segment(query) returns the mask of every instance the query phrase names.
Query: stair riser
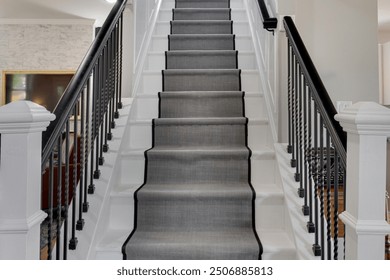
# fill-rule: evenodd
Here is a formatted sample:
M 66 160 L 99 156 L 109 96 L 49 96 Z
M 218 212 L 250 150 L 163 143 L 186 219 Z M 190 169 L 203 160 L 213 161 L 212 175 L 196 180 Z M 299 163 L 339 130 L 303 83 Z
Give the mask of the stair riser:
M 183 72 L 177 73 L 173 73 L 169 71 L 163 71 L 163 85 L 164 83 L 163 91 L 208 91 L 206 90 L 215 91 L 241 91 L 240 82 L 240 76 L 238 71 L 232 71 L 222 73 L 216 72 L 208 72 L 198 71 L 194 73 Z
M 212 54 L 198 54 L 200 53 L 182 55 L 177 53 L 173 54 L 169 52 L 167 53 L 166 64 L 163 68 L 168 69 L 237 69 L 238 63 L 238 59 L 237 53 L 221 54 L 216 53 Z
M 134 120 L 150 120 L 158 117 L 158 107 L 159 105 L 158 92 L 155 92 L 153 95 L 149 96 L 143 96 L 135 99 L 133 103 L 133 107 L 131 113 L 131 119 Z
M 162 231 L 174 228 L 177 230 L 183 229 L 185 231 L 198 230 L 202 230 L 206 231 L 211 230 L 226 230 L 230 228 L 246 228 L 251 227 L 252 221 L 250 213 L 252 209 L 251 204 L 251 199 L 234 199 L 230 201 L 226 199 L 218 200 L 205 199 L 194 198 L 193 201 L 185 199 L 183 200 L 172 200 L 162 201 L 139 199 L 138 215 L 140 216 L 137 229 L 145 231 L 155 229 L 157 225 L 162 225 L 156 229 Z M 248 184 L 248 195 L 251 196 L 250 190 Z M 185 213 L 183 213 L 180 209 L 185 209 Z M 242 208 L 242 204 L 248 206 Z M 154 211 L 150 212 L 152 208 Z
M 240 159 L 229 160 L 228 158 L 215 158 L 211 159 L 205 158 L 201 158 L 188 160 L 183 158 L 175 159 L 169 159 L 166 157 L 152 157 L 148 156 L 147 177 L 147 182 L 157 184 L 162 183 L 192 183 L 196 184 L 209 183 L 221 183 L 248 182 L 248 160 Z M 224 176 L 220 174 L 228 174 Z
M 249 119 L 264 119 L 268 116 L 266 116 L 265 101 L 262 95 L 261 97 L 260 94 L 252 95 L 247 94 L 244 98 L 245 102 L 245 116 Z
M 283 230 L 285 227 L 284 213 L 285 213 L 283 197 L 281 196 L 276 198 L 270 197 L 272 198 L 262 197 L 257 197 L 255 201 L 255 209 L 256 227 L 257 231 L 264 230 Z
M 234 22 L 232 31 L 231 33 L 230 28 L 224 32 L 222 33 L 218 32 L 221 34 L 227 34 L 246 35 L 250 35 L 250 31 L 248 22 Z M 154 33 L 154 35 L 158 36 L 161 35 L 166 35 L 171 34 L 171 26 L 170 22 L 157 22 Z M 201 33 L 197 32 L 191 28 L 189 29 L 188 30 L 188 34 L 213 34 L 217 33 L 212 31 L 205 33 Z M 175 27 L 172 34 L 183 34 L 182 32 L 178 33 L 175 33 Z
M 159 53 L 152 53 L 148 54 L 147 59 L 147 61 L 145 65 L 145 70 L 152 71 L 156 71 L 167 68 L 166 67 L 166 60 L 164 51 Z M 254 70 L 256 69 L 256 65 L 254 53 L 240 53 L 239 51 L 238 56 L 238 69 L 249 70 Z M 217 68 L 226 68 L 224 67 L 214 67 Z
M 196 22 L 190 21 L 191 22 L 183 21 L 172 21 L 169 26 L 169 30 L 170 34 L 233 34 L 233 21 L 219 21 L 215 23 L 206 21 L 194 21 Z M 161 23 L 161 27 L 165 28 L 165 23 Z M 165 35 L 163 34 L 155 34 L 158 35 Z
M 134 224 L 134 201 L 133 196 L 124 196 L 122 197 L 111 197 L 110 206 L 110 211 L 109 228 L 114 230 L 123 229 L 132 229 Z
M 255 202 L 256 218 L 256 225 L 258 230 L 281 230 L 285 228 L 284 217 L 285 212 L 284 205 L 284 201 L 282 196 L 277 196 L 265 197 L 257 195 Z M 109 226 L 112 229 L 128 229 L 133 227 L 134 207 L 134 196 L 129 194 L 118 197 L 113 197 L 111 198 Z M 200 211 L 202 207 L 196 211 L 196 212 Z
M 152 147 L 152 127 L 151 123 L 143 123 L 141 124 L 134 124 L 130 126 L 127 137 L 129 138 L 128 146 L 123 147 L 127 150 L 136 149 L 148 149 Z M 271 137 L 268 124 L 264 123 L 253 123 L 249 122 L 248 127 L 248 145 L 250 149 L 254 150 L 258 150 L 263 148 L 271 143 L 270 137 Z
M 128 146 L 123 147 L 127 150 L 136 149 L 148 149 L 152 147 L 152 131 L 153 131 L 151 123 L 143 123 L 139 124 L 131 124 L 128 133 Z M 271 137 L 268 124 L 264 123 L 253 123 L 249 122 L 248 127 L 248 145 L 250 149 L 255 150 L 261 149 L 267 146 L 271 143 L 270 137 Z
M 161 9 L 170 9 L 175 8 L 175 1 L 173 0 L 163 0 Z M 243 1 L 241 0 L 231 0 L 230 3 L 230 8 L 235 9 L 242 9 L 243 7 Z
M 141 88 L 139 89 L 139 93 L 152 94 L 156 94 L 162 91 L 162 81 L 161 72 L 153 72 L 149 73 L 143 73 Z M 242 71 L 241 74 L 241 90 L 248 92 L 260 92 L 259 79 L 259 73 L 256 71 L 252 72 Z
M 157 91 L 154 98 L 149 96 L 136 98 L 133 103 L 132 114 L 131 118 L 134 120 L 150 120 L 158 117 L 158 102 Z M 244 97 L 245 105 L 245 116 L 250 119 L 262 119 L 266 118 L 264 99 L 261 95 L 249 95 Z M 187 109 L 183 109 L 183 112 L 187 112 Z M 211 100 L 210 103 L 214 103 Z M 239 116 L 244 116 L 240 114 Z
M 121 164 L 120 180 L 120 184 L 137 185 L 142 185 L 144 182 L 145 163 L 145 159 L 144 154 L 130 155 L 125 154 L 127 155 L 122 155 Z
M 236 21 L 247 21 L 247 18 L 245 10 L 240 10 L 232 9 L 231 14 L 231 20 Z M 160 11 L 158 20 L 161 21 L 171 21 L 172 19 L 172 10 L 170 9 L 165 10 L 165 9 Z
M 155 52 L 163 52 L 168 50 L 168 36 L 156 36 L 152 38 L 151 45 L 149 50 Z M 248 36 L 236 36 L 235 45 L 235 49 L 239 51 L 253 51 L 253 44 L 251 38 Z
M 245 145 L 246 140 L 245 137 L 246 129 L 245 124 L 241 125 L 191 125 L 169 126 L 155 126 L 154 131 L 154 139 L 155 146 L 209 146 L 232 146 Z M 203 135 L 199 142 L 199 135 Z
M 210 10 L 206 9 L 200 10 L 202 9 L 196 10 L 198 9 L 175 9 L 173 14 L 174 16 L 170 19 L 168 20 L 231 20 L 230 10 L 226 9 L 222 9 L 220 10 L 216 9 Z
M 136 156 L 132 155 L 123 155 L 122 158 L 121 163 L 120 184 L 126 184 L 133 185 L 140 184 L 140 185 L 144 183 L 144 177 L 145 159 L 142 153 Z M 269 159 L 255 158 L 251 158 L 251 166 L 252 170 L 251 175 L 251 182 L 254 184 L 273 184 L 275 181 L 275 161 L 273 158 Z
M 128 137 L 129 141 L 126 144 L 128 145 L 124 147 L 126 150 L 137 149 L 144 149 L 144 150 L 148 149 L 152 147 L 152 127 L 151 122 L 148 124 L 143 123 L 141 124 L 131 124 L 129 129 L 128 130 Z
M 266 123 L 257 123 L 249 122 L 248 125 L 248 147 L 252 150 L 260 150 L 265 148 L 263 147 L 269 147 L 270 143 L 270 139 L 271 135 L 269 129 L 269 125 Z
M 274 158 L 264 159 L 252 158 L 251 163 L 251 182 L 254 184 L 271 184 L 275 183 L 275 160 Z
M 210 95 L 193 95 L 188 93 L 188 95 L 182 95 L 175 97 L 161 93 L 160 109 L 162 118 L 168 118 L 197 117 L 201 118 L 218 117 L 244 117 L 244 111 L 242 93 L 240 92 L 232 96 L 226 96 L 214 95 L 211 93 L 207 93 Z

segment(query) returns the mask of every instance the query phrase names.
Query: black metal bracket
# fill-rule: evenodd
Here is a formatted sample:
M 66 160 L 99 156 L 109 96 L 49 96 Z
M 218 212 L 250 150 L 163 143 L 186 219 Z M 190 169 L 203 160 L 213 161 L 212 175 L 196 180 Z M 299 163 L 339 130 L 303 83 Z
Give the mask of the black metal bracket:
M 268 31 L 271 32 L 274 36 L 274 30 L 277 28 L 278 22 L 277 18 L 273 17 L 270 17 L 267 7 L 264 1 L 265 0 L 258 0 L 258 2 L 260 9 L 263 22 L 263 28 Z

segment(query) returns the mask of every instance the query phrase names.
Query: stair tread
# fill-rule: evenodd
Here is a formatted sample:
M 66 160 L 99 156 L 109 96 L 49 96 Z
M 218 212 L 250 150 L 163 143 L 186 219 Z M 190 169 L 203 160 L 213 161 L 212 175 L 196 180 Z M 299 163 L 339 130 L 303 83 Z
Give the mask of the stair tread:
M 279 197 L 283 197 L 283 193 L 281 188 L 278 185 L 274 184 L 252 184 L 253 187 L 256 193 L 256 197 L 258 198 L 263 197 L 272 197 L 270 196 Z M 111 194 L 111 197 L 128 197 L 133 198 L 134 193 L 140 186 L 141 188 L 141 184 L 133 184 L 135 185 L 129 184 L 127 185 L 123 184 L 115 189 Z M 247 186 L 247 184 L 245 183 L 237 183 L 233 185 L 238 185 Z M 200 185 L 201 184 L 191 184 L 190 183 L 191 187 L 196 187 Z M 178 186 L 182 186 L 182 184 L 177 184 Z M 175 184 L 171 184 L 169 185 L 175 186 Z M 211 185 L 211 184 L 206 184 L 206 186 Z M 212 184 L 214 185 L 219 185 L 217 184 Z M 154 185 L 152 184 L 147 184 L 150 185 Z
M 247 118 L 243 117 L 223 117 L 215 118 L 212 117 L 208 118 L 162 118 L 154 119 L 154 126 L 167 125 L 221 125 L 235 125 L 239 124 L 244 125 L 247 123 Z
M 264 252 L 273 252 L 281 250 L 284 250 L 295 251 L 295 246 L 293 242 L 285 231 L 279 230 L 257 230 L 259 237 L 262 242 L 264 250 Z
M 165 74 L 179 75 L 198 74 L 220 74 L 218 73 L 224 74 L 237 73 L 238 75 L 241 71 L 241 69 L 167 69 L 161 71 Z
M 171 199 L 186 198 L 190 197 L 200 199 L 209 198 L 213 199 L 222 198 L 229 199 L 236 198 L 238 199 L 252 197 L 252 192 L 250 188 L 249 183 L 241 183 L 237 183 L 223 184 L 147 184 L 141 190 L 138 194 L 138 199 L 149 197 L 158 194 L 160 199 L 165 199 L 169 200 Z M 174 193 L 174 197 L 170 196 Z
M 255 156 L 259 157 L 264 156 L 274 156 L 276 152 L 272 149 L 268 147 L 265 146 L 261 149 L 251 149 L 252 155 L 252 157 Z M 142 149 L 131 149 L 123 151 L 122 154 L 123 156 L 130 155 L 144 155 L 145 151 L 149 151 L 152 149 L 145 149 L 147 150 L 140 148 Z M 192 147 L 196 149 L 195 150 L 199 148 L 211 150 L 215 150 L 215 146 L 200 146 L 202 147 L 195 146 L 197 147 Z M 168 150 L 172 150 L 172 147 L 167 147 L 164 149 Z M 184 148 L 181 149 L 183 150 L 188 150 L 188 147 Z M 227 150 L 226 147 L 223 147 L 222 150 Z M 247 149 L 246 146 L 245 149 Z
M 256 230 L 262 243 L 263 249 L 263 254 L 265 253 L 279 251 L 284 250 L 288 251 L 295 252 L 295 246 L 293 242 L 285 231 L 279 230 Z M 121 252 L 122 246 L 124 242 L 127 238 L 129 234 L 128 229 L 109 229 L 103 238 L 96 248 L 97 251 L 112 251 Z

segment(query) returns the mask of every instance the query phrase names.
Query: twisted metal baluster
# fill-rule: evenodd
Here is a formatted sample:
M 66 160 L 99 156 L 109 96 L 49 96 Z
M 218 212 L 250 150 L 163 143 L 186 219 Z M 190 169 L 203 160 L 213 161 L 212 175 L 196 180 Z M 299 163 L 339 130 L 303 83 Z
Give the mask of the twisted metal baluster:
M 308 94 L 308 147 L 307 151 L 309 168 L 309 203 L 309 220 L 307 224 L 307 228 L 309 233 L 314 233 L 315 231 L 315 225 L 313 221 L 313 198 L 315 198 L 315 194 L 313 192 L 313 184 L 315 168 L 312 153 L 313 149 L 312 140 L 313 142 L 312 133 L 313 128 L 312 125 L 312 95 L 311 90 L 309 87 Z
M 288 42 L 288 143 L 287 152 L 291 154 L 293 149 L 292 144 L 292 107 L 291 103 L 292 95 L 292 83 L 291 70 L 291 66 L 292 54 L 291 56 L 292 48 L 289 39 Z
M 339 192 L 338 194 L 339 185 L 338 187 L 339 181 L 339 156 L 337 151 L 335 148 L 334 155 L 335 159 L 334 166 L 335 173 L 334 182 L 334 214 L 333 212 L 334 221 L 333 226 L 334 224 L 334 243 L 333 241 L 334 247 L 334 259 L 338 261 L 338 240 L 339 230 L 338 223 L 339 203 Z
M 326 130 L 326 157 L 327 161 L 326 163 L 327 169 L 327 173 L 326 178 L 327 176 L 327 189 L 326 196 L 327 200 L 326 206 L 326 210 L 327 232 L 327 256 L 329 261 L 331 258 L 331 158 L 330 139 L 330 135 L 328 130 Z

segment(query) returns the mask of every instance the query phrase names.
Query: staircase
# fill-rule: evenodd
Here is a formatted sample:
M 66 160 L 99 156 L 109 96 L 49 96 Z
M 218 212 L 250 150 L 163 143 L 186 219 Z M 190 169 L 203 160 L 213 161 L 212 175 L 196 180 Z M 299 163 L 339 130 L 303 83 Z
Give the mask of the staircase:
M 297 254 L 285 202 L 269 124 L 267 117 L 264 97 L 260 85 L 261 79 L 257 66 L 246 8 L 246 0 L 231 0 L 231 17 L 233 21 L 233 32 L 235 36 L 235 48 L 238 52 L 238 69 L 241 69 L 241 88 L 244 92 L 245 115 L 248 119 L 247 129 L 248 133 L 248 146 L 252 152 L 250 160 L 251 172 L 251 182 L 256 193 L 255 208 L 255 219 L 256 229 L 263 247 L 262 259 L 297 259 Z M 163 0 L 150 42 L 141 77 L 136 90 L 125 133 L 120 149 L 120 168 L 118 184 L 111 191 L 108 208 L 99 228 L 103 228 L 95 252 L 91 257 L 97 259 L 123 259 L 122 246 L 129 234 L 133 230 L 134 220 L 134 193 L 144 182 L 145 158 L 144 153 L 152 147 L 152 120 L 159 117 L 159 98 L 158 93 L 162 91 L 162 69 L 165 69 L 165 53 L 168 49 L 168 36 L 171 30 L 172 10 L 175 6 L 175 0 Z M 183 41 L 177 40 L 178 45 Z M 179 25 L 172 28 L 180 28 Z M 175 63 L 173 58 L 170 62 Z M 174 43 L 174 39 L 169 42 Z

